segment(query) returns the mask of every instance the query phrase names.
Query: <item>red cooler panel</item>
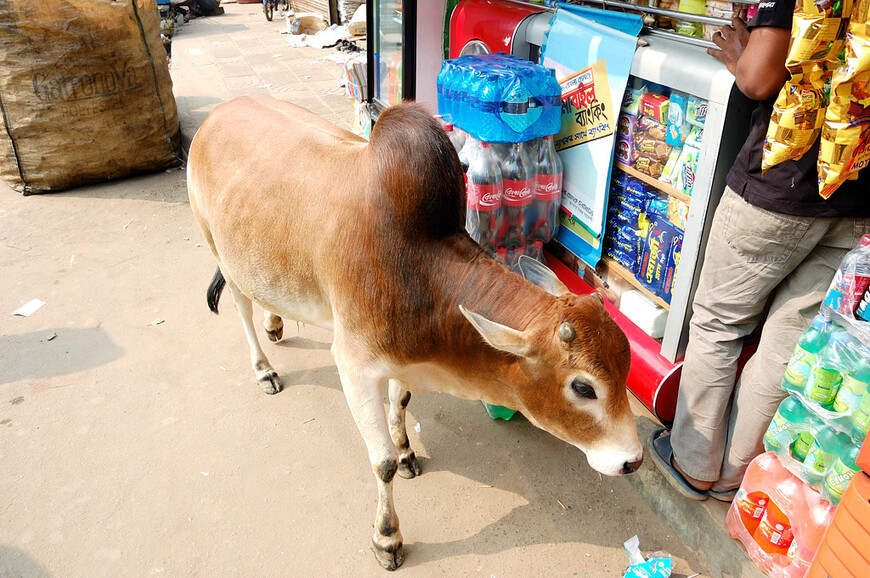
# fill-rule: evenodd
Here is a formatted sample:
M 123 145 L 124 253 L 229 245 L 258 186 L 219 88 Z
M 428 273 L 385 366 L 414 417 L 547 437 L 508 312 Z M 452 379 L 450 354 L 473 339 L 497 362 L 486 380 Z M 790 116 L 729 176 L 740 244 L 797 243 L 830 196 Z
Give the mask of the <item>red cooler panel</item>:
M 515 31 L 522 20 L 529 16 L 543 11 L 542 7 L 506 0 L 464 0 L 456 6 L 451 17 L 449 41 L 449 58 L 457 58 L 467 43 L 474 40 L 484 43 L 491 53 L 502 52 L 511 53 Z

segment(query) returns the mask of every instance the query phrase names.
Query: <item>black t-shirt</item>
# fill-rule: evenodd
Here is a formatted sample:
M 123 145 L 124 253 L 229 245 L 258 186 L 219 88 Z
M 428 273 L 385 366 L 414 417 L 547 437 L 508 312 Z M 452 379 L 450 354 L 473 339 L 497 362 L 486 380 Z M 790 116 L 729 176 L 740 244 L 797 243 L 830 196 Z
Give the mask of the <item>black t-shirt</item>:
M 727 177 L 727 185 L 752 205 L 776 212 L 797 216 L 830 217 L 870 217 L 870 171 L 860 170 L 858 180 L 846 180 L 827 201 L 819 195 L 817 165 L 819 149 L 819 140 L 799 159 L 786 161 L 772 167 L 762 176 L 761 169 L 763 147 L 776 96 L 768 100 L 760 102 L 751 117 L 750 133 Z M 747 25 L 751 28 L 765 26 L 779 27 L 791 30 L 794 7 L 794 0 L 770 0 L 759 3 L 757 12 Z

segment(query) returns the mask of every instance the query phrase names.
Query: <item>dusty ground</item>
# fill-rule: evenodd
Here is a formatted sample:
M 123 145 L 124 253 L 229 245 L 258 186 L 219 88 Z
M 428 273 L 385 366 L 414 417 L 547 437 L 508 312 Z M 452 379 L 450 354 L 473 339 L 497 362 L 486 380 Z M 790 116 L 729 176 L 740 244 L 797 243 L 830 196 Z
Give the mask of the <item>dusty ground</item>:
M 176 170 L 49 195 L 24 197 L 0 185 L 0 576 L 385 576 L 369 550 L 376 499 L 375 484 L 363 445 L 347 409 L 330 353 L 330 333 L 313 327 L 287 324 L 284 341 L 264 346 L 285 384 L 283 393 L 267 397 L 254 382 L 241 326 L 227 294 L 219 317 L 208 312 L 204 293 L 215 267 L 188 209 L 184 171 Z M 409 408 L 409 435 L 426 472 L 419 479 L 396 481 L 396 501 L 408 557 L 399 572 L 405 576 L 620 576 L 628 563 L 621 542 L 638 533 L 643 551 L 665 550 L 677 559 L 677 575 L 693 575 L 699 564 L 624 479 L 602 478 L 588 467 L 584 455 L 518 417 L 509 422 L 489 420 L 480 404 L 435 393 L 414 398 Z M 34 297 L 47 303 L 30 317 L 10 316 L 11 312 Z M 258 21 L 251 8 L 229 4 L 228 13 Z

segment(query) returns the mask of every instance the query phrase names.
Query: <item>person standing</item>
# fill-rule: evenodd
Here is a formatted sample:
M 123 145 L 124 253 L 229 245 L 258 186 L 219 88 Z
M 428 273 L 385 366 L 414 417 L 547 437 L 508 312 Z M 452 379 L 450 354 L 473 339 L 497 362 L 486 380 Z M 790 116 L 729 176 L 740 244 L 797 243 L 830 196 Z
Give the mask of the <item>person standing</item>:
M 749 462 L 763 450 L 762 437 L 786 392 L 779 387 L 790 355 L 801 333 L 808 328 L 845 253 L 857 245 L 862 235 L 870 232 L 870 178 L 864 169 L 857 180 L 844 183 L 827 201 L 818 194 L 817 170 L 818 142 L 800 159 L 782 162 L 761 175 L 762 150 L 776 97 L 787 78 L 786 64 L 794 6 L 793 0 L 763 1 L 748 25 L 737 17 L 713 36 L 718 48 L 707 51 L 726 65 L 740 91 L 758 103 L 751 119 L 750 132 L 727 177 L 727 185 L 713 219 L 693 309 L 673 428 L 656 430 L 649 439 L 651 459 L 673 487 L 687 498 L 732 501 Z M 736 382 L 737 364 L 744 338 L 761 326 L 760 343 Z

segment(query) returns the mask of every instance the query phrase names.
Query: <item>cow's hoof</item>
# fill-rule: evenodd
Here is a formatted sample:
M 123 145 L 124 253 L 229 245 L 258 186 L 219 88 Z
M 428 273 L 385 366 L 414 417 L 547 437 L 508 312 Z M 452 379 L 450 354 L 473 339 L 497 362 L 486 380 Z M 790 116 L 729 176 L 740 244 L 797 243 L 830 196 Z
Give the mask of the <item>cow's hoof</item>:
M 422 474 L 422 468 L 413 451 L 408 457 L 400 459 L 399 468 L 397 474 L 404 479 L 410 479 Z
M 258 376 L 258 382 L 265 393 L 272 395 L 278 393 L 283 388 L 282 381 L 275 371 L 270 371 Z
M 372 549 L 378 562 L 386 569 L 392 571 L 396 570 L 404 561 L 404 550 L 403 545 L 401 542 L 393 548 L 383 549 L 379 548 L 376 543 L 373 545 Z
M 281 340 L 283 335 L 283 324 L 275 329 L 271 330 L 267 329 L 266 331 L 268 339 L 272 342 L 277 342 Z

